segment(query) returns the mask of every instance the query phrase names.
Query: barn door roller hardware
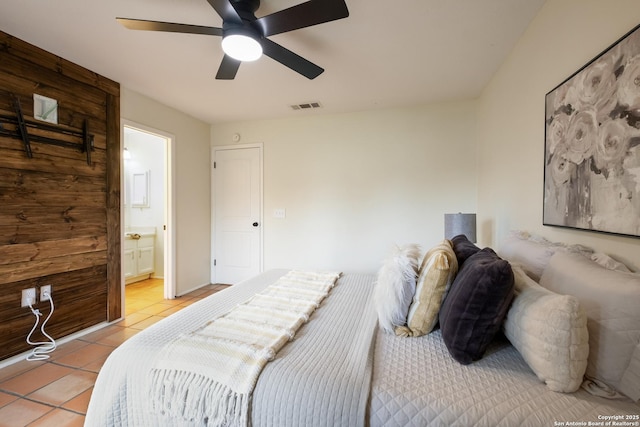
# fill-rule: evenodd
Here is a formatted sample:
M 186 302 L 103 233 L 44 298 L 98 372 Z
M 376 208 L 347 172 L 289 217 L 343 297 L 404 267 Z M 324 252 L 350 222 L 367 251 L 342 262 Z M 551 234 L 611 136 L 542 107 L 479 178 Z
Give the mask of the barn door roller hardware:
M 91 153 L 94 149 L 94 136 L 89 134 L 88 129 L 88 122 L 85 118 L 81 132 L 62 128 L 54 125 L 25 120 L 18 97 L 13 96 L 14 108 L 16 113 L 16 117 L 0 115 L 0 135 L 14 138 L 21 139 L 23 143 L 25 152 L 28 158 L 33 158 L 31 143 L 36 142 L 70 148 L 79 148 L 81 152 L 86 153 L 87 164 L 91 166 Z M 60 133 L 80 140 L 80 143 L 56 139 L 37 134 L 29 133 L 30 128 L 43 131 Z M 15 130 L 4 129 L 4 123 L 14 126 Z

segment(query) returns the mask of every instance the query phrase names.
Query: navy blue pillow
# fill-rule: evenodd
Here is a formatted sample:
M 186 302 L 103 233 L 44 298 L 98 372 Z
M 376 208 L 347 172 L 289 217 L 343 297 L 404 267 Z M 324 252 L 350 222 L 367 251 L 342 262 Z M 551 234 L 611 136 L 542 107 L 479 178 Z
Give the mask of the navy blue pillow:
M 465 365 L 482 358 L 488 346 L 500 329 L 514 295 L 514 277 L 510 264 L 501 258 L 490 248 L 484 248 L 468 258 L 461 267 L 439 312 L 439 319 L 443 340 L 452 357 L 460 363 Z
M 454 252 L 458 261 L 459 268 L 461 267 L 465 260 L 474 254 L 480 251 L 480 248 L 470 241 L 468 239 L 463 233 L 452 238 L 451 241 L 453 245 Z

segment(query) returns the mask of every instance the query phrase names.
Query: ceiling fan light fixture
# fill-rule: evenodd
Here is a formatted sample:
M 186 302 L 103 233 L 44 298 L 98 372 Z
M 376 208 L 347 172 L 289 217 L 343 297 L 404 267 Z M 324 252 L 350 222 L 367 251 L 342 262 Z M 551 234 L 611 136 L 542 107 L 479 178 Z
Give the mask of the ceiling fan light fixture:
M 237 60 L 245 62 L 246 61 L 254 61 L 260 58 L 263 52 L 261 44 L 255 38 L 240 32 L 233 32 L 224 36 L 222 40 L 222 48 L 225 54 Z

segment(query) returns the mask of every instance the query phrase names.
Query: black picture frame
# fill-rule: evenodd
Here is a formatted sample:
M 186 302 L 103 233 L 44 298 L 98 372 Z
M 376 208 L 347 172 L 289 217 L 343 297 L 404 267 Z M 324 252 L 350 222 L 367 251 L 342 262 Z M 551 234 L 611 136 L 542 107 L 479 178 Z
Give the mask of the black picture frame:
M 545 95 L 545 135 L 543 225 L 556 226 L 636 237 L 640 236 L 640 24 L 626 34 L 568 78 Z

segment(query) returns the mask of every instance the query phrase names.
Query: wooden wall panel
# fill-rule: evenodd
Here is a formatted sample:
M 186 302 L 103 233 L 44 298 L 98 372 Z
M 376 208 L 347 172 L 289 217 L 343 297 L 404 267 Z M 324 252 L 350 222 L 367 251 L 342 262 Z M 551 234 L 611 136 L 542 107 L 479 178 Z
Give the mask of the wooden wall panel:
M 105 321 L 108 316 L 105 309 L 107 294 L 104 284 L 106 280 L 106 266 L 102 265 L 79 270 L 25 280 L 2 285 L 0 295 L 0 307 L 6 307 L 3 311 L 3 317 L 7 318 L 0 323 L 0 342 L 2 342 L 2 352 L 11 355 L 25 351 L 25 339 L 28 332 L 34 325 L 35 318 L 29 309 L 20 308 L 21 289 L 41 286 L 47 284 L 52 284 L 55 306 L 55 310 L 45 330 L 54 338 L 62 337 Z M 50 312 L 49 303 L 40 303 L 36 305 L 45 317 Z M 33 339 L 38 341 L 40 334 L 34 334 Z
M 51 284 L 56 309 L 46 328 L 56 339 L 108 320 L 115 320 L 121 316 L 120 151 L 119 84 L 0 31 L 0 360 L 29 349 L 25 339 L 33 324 L 34 317 L 29 309 L 20 307 L 22 289 Z M 34 120 L 33 93 L 58 100 L 58 124 L 52 125 Z M 32 158 L 28 158 L 17 124 L 16 99 L 20 105 L 31 141 Z M 89 158 L 84 150 L 82 134 L 85 125 L 94 142 Z M 35 305 L 46 315 L 49 302 L 39 302 Z

